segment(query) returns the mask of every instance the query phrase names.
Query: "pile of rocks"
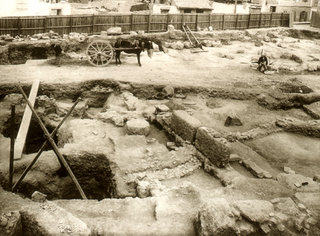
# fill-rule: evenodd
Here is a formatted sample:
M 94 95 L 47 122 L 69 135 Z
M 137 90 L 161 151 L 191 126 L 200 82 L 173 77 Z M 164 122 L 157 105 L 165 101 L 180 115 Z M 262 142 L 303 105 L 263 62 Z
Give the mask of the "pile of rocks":
M 17 42 L 45 40 L 76 40 L 80 42 L 84 42 L 88 37 L 88 33 L 80 33 L 72 32 L 68 34 L 61 35 L 51 30 L 49 32 L 45 33 L 40 33 L 32 35 L 17 35 L 14 37 L 9 34 L 3 35 L 0 36 L 0 45 L 4 45 L 11 42 Z

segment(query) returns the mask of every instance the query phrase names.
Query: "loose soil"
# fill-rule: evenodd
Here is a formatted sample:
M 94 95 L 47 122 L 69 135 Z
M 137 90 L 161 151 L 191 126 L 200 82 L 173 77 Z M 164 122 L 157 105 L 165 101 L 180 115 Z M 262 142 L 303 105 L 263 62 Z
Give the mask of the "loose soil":
M 273 42 L 264 42 L 262 46 L 255 46 L 254 42 L 231 41 L 231 45 L 212 48 L 206 48 L 207 52 L 191 53 L 189 49 L 179 50 L 170 49 L 167 53 L 155 52 L 151 60 L 145 52 L 141 58 L 142 67 L 138 67 L 136 57 L 122 54 L 122 66 L 116 66 L 114 60 L 107 67 L 94 67 L 84 60 L 84 53 L 70 53 L 71 59 L 66 60 L 59 66 L 54 65 L 54 59 L 42 60 L 30 60 L 24 65 L 0 65 L 0 82 L 4 92 L 16 91 L 14 87 L 18 83 L 30 85 L 34 79 L 39 78 L 42 84 L 56 87 L 61 90 L 60 102 L 72 103 L 70 99 L 75 99 L 64 93 L 64 88 L 86 81 L 103 80 L 115 80 L 123 85 L 122 91 L 128 90 L 134 93 L 144 104 L 153 105 L 158 103 L 165 104 L 172 101 L 182 106 L 205 126 L 212 128 L 222 133 L 244 133 L 283 118 L 291 117 L 304 121 L 314 120 L 301 109 L 279 110 L 269 110 L 256 102 L 256 97 L 264 93 L 282 92 L 284 84 L 298 84 L 318 93 L 320 92 L 319 70 L 310 72 L 299 63 L 290 59 L 279 58 L 285 50 L 298 55 L 304 60 L 316 58 L 320 59 L 320 47 L 317 40 L 290 38 L 286 36 L 280 47 Z M 297 173 L 311 178 L 320 173 L 319 150 L 319 139 L 284 132 L 263 135 L 240 144 L 234 143 L 231 149 L 235 152 L 242 150 L 240 155 L 251 160 L 265 170 L 272 174 L 274 181 L 278 173 L 283 173 L 284 166 L 288 166 Z M 174 178 L 161 181 L 164 186 L 171 188 L 179 186 L 185 181 L 194 184 L 205 200 L 214 197 L 222 197 L 230 200 L 249 199 L 260 199 L 269 200 L 279 197 L 293 197 L 294 192 L 269 180 L 260 180 L 255 177 L 238 162 L 230 164 L 235 171 L 247 179 L 247 182 L 238 182 L 233 189 L 223 187 L 219 180 L 212 177 L 201 168 L 182 178 Z M 278 68 L 283 68 L 271 75 L 263 74 L 256 70 L 256 64 L 251 64 L 252 60 L 258 58 L 262 48 Z M 174 86 L 176 92 L 187 96 L 187 99 L 175 98 L 171 99 L 157 100 L 151 97 L 148 88 L 152 88 L 159 92 L 166 85 Z M 172 140 L 158 125 L 151 127 L 151 132 L 147 139 L 156 138 L 161 146 Z M 243 123 L 243 126 L 224 127 L 225 118 L 231 114 L 237 114 Z M 2 193 L 8 205 L 1 206 L 5 211 L 15 209 L 10 203 L 10 196 Z M 99 109 L 91 108 L 87 111 L 93 115 L 100 113 Z M 86 129 L 78 131 L 79 139 L 83 137 Z M 112 133 L 119 138 L 123 135 L 124 131 Z M 29 178 L 37 178 L 35 171 L 33 177 L 31 172 Z M 243 49 L 243 53 L 237 53 L 238 49 Z M 15 198 L 12 205 L 20 201 Z M 40 93 L 49 93 L 40 89 Z M 0 94 L 2 99 L 6 94 Z M 245 143 L 247 149 L 243 148 Z

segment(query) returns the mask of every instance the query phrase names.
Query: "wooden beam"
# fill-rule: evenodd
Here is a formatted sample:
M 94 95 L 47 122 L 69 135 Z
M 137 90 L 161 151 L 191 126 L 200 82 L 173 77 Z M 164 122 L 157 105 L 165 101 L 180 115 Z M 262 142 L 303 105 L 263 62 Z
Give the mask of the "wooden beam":
M 27 136 L 30 123 L 32 115 L 32 112 L 28 106 L 27 105 L 24 113 L 17 136 L 15 144 L 14 159 L 21 159 L 23 150 L 24 150 L 26 138 Z M 40 80 L 36 78 L 33 83 L 29 96 L 29 99 L 32 104 L 33 107 L 34 105 L 39 86 Z

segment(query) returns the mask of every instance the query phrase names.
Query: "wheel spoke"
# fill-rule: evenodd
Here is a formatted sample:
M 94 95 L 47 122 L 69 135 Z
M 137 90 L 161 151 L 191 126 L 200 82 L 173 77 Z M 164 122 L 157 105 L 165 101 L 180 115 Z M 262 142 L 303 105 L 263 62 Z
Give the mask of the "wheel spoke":
M 98 50 L 92 45 L 89 47 L 94 49 L 94 51 L 98 52 Z
M 112 46 L 106 41 L 99 40 L 91 43 L 87 48 L 87 52 L 86 52 L 88 59 L 88 60 L 92 65 L 97 66 L 104 66 L 108 64 L 109 64 L 113 57 L 114 51 Z

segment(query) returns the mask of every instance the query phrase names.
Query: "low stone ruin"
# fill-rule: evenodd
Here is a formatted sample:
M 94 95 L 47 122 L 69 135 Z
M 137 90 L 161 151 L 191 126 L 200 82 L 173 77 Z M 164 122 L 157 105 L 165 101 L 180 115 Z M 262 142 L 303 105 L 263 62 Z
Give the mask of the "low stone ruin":
M 51 149 L 44 152 L 19 187 L 19 193 L 13 194 L 0 190 L 0 199 L 8 199 L 20 209 L 14 213 L 6 206 L 1 214 L 0 232 L 19 234 L 23 229 L 26 235 L 48 235 L 69 234 L 73 235 L 112 234 L 120 233 L 127 235 L 222 235 L 317 235 L 320 231 L 318 223 L 320 209 L 318 205 L 320 188 L 317 175 L 313 178 L 297 173 L 287 166 L 280 170 L 271 166 L 248 142 L 271 135 L 293 132 L 308 137 L 319 137 L 319 126 L 316 120 L 303 121 L 292 118 L 280 118 L 247 130 L 243 129 L 251 120 L 246 119 L 243 111 L 238 110 L 239 115 L 234 116 L 235 112 L 223 112 L 224 107 L 219 99 L 209 96 L 219 91 L 201 91 L 208 96 L 203 101 L 190 94 L 184 94 L 177 88 L 167 86 L 149 88 L 148 100 L 138 98 L 139 91 L 131 92 L 133 87 L 113 81 L 92 81 L 81 84 L 81 88 L 70 87 L 68 94 L 74 99 L 82 97 L 68 121 L 59 129 L 56 139 L 59 149 L 69 164 L 89 200 L 80 200 L 81 196 Z M 35 108 L 47 127 L 55 128 L 72 105 L 72 101 L 66 99 L 57 87 L 57 92 L 50 90 L 57 98 L 43 94 L 37 97 Z M 10 140 L 2 135 L 6 133 L 11 103 L 17 104 L 17 121 L 21 117 L 25 105 L 20 94 L 10 94 L 5 97 L 0 105 L 7 112 L 0 115 L 1 128 L 1 157 L 9 156 L 9 150 L 2 145 L 9 146 Z M 15 179 L 19 176 L 35 155 L 36 149 L 15 163 Z M 1 186 L 7 187 L 8 178 L 7 159 L 1 158 L 0 175 Z M 242 126 L 230 122 L 230 126 L 224 126 L 227 117 L 234 119 L 241 117 Z M 214 115 L 221 125 L 213 127 L 209 121 Z M 154 97 L 160 92 L 166 95 L 161 100 Z M 259 101 L 259 96 L 256 101 L 241 101 L 252 104 Z M 215 180 L 218 186 L 214 188 L 210 186 Z M 269 113 L 274 111 L 270 109 L 263 112 Z M 28 198 L 23 200 L 18 194 Z

